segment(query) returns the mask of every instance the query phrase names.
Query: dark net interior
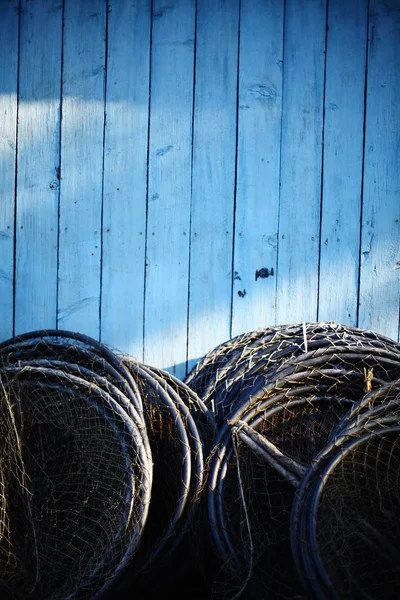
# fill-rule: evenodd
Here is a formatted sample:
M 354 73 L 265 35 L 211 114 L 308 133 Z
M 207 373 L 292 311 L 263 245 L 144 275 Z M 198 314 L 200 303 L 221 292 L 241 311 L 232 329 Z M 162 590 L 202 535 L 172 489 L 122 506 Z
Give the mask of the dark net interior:
M 204 483 L 204 447 L 213 430 L 213 417 L 192 390 L 168 373 L 129 361 L 84 335 L 59 331 L 40 331 L 27 334 L 0 344 L 3 425 L 2 466 L 0 484 L 2 493 L 0 550 L 4 565 L 4 575 L 0 579 L 0 588 L 12 598 L 95 598 L 117 593 L 131 583 L 143 595 L 143 581 L 148 585 L 155 570 L 169 564 L 169 559 L 190 526 L 197 508 Z M 15 428 L 10 430 L 9 419 L 14 419 Z
M 2 453 L 4 502 L 7 534 L 1 538 L 3 572 L 0 584 L 11 598 L 52 598 L 83 597 L 101 589 L 107 579 L 114 574 L 139 537 L 144 518 L 143 487 L 146 483 L 143 474 L 145 453 L 136 444 L 140 439 L 123 411 L 92 385 L 88 387 L 75 380 L 65 379 L 62 373 L 32 370 L 2 369 L 1 403 L 2 413 L 8 417 L 1 421 Z
M 211 481 L 210 501 L 216 514 L 213 532 L 214 542 L 224 563 L 224 571 L 227 581 L 221 583 L 221 594 L 225 595 L 243 584 L 251 570 L 251 579 L 246 586 L 246 593 L 255 597 L 262 593 L 277 598 L 291 598 L 295 594 L 301 595 L 301 585 L 298 579 L 290 548 L 290 514 L 299 476 L 276 463 L 276 454 L 280 452 L 296 463 L 302 471 L 325 445 L 330 431 L 349 407 L 349 400 L 328 396 L 299 396 L 291 398 L 255 414 L 251 419 L 245 414 L 232 435 L 226 437 L 222 443 L 227 452 L 216 475 L 215 492 Z M 248 430 L 267 440 L 276 452 L 271 455 L 257 448 L 258 439 L 250 445 L 251 440 L 244 433 L 246 423 Z
M 398 518 L 400 506 L 399 492 L 400 462 L 400 437 L 398 428 L 394 431 L 387 430 L 384 435 L 366 436 L 357 446 L 342 454 L 336 465 L 330 469 L 326 476 L 324 488 L 314 501 L 316 513 L 311 524 L 311 531 L 316 540 L 318 551 L 318 563 L 323 565 L 324 580 L 329 579 L 329 587 L 333 587 L 341 597 L 348 599 L 363 595 L 372 598 L 397 598 L 400 581 L 400 526 Z
M 400 475 L 400 381 L 396 381 L 367 394 L 346 413 L 339 423 L 331 440 L 313 461 L 312 468 L 307 471 L 298 490 L 291 517 L 293 555 L 306 587 L 318 597 L 356 598 L 397 598 L 400 586 L 399 554 L 400 550 L 397 517 L 399 507 Z
M 397 598 L 400 593 L 398 526 L 400 446 L 400 345 L 373 332 L 331 323 L 311 323 L 259 329 L 231 339 L 206 355 L 183 382 L 163 370 L 138 363 L 81 334 L 61 331 L 43 331 L 28 333 L 0 344 L 0 598 L 7 600 L 72 600 L 176 597 L 186 599 L 192 593 L 201 600 L 341 598 Z
M 195 368 L 186 381 L 200 393 L 205 404 L 214 412 L 218 426 L 215 444 L 209 459 L 207 530 L 216 557 L 212 572 L 215 579 L 214 594 L 218 597 L 262 597 L 281 598 L 308 597 L 308 588 L 304 584 L 304 576 L 293 557 L 291 543 L 292 532 L 291 517 L 292 507 L 303 479 L 314 460 L 325 448 L 340 423 L 345 422 L 347 413 L 367 394 L 377 390 L 400 376 L 400 346 L 393 341 L 371 332 L 329 323 L 310 323 L 302 325 L 260 329 L 229 341 L 209 353 Z

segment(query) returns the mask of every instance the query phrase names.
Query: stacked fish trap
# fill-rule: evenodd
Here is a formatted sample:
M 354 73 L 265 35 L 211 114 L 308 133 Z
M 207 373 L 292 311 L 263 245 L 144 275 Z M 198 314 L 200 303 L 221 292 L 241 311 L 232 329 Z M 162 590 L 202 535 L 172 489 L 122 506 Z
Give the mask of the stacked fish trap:
M 398 522 L 400 503 L 400 379 L 367 394 L 351 408 L 332 433 L 326 447 L 313 461 L 301 483 L 292 510 L 292 545 L 295 562 L 305 588 L 311 597 L 339 599 L 364 598 L 377 598 L 393 599 L 398 598 L 400 586 L 400 529 Z
M 247 597 L 305 598 L 314 593 L 320 598 L 341 596 L 324 595 L 314 586 L 316 565 L 320 568 L 323 560 L 313 560 L 315 553 L 315 535 L 305 542 L 304 534 L 309 531 L 311 518 L 314 527 L 314 489 L 319 475 L 313 475 L 317 464 L 325 465 L 322 459 L 316 459 L 331 444 L 336 449 L 338 437 L 331 438 L 339 427 L 354 425 L 359 404 L 369 406 L 370 400 L 362 400 L 367 391 L 380 389 L 400 376 L 400 346 L 393 341 L 371 332 L 335 324 L 311 323 L 303 325 L 262 329 L 237 337 L 213 350 L 196 366 L 185 382 L 203 398 L 204 403 L 215 413 L 218 432 L 209 459 L 207 512 L 211 540 L 219 560 L 215 567 L 216 595 L 228 597 Z M 327 517 L 320 516 L 318 531 L 329 535 L 332 524 Z M 347 498 L 348 518 L 358 502 Z M 330 555 L 334 565 L 333 549 L 325 542 L 324 556 Z M 337 538 L 337 551 L 346 541 Z M 352 544 L 348 539 L 348 549 L 352 552 Z M 351 484 L 348 491 L 355 490 L 355 484 Z M 336 579 L 329 589 L 335 589 Z
M 159 597 L 169 591 L 180 599 L 202 586 L 197 579 L 202 571 L 209 581 L 208 592 L 204 586 L 198 598 L 252 598 L 307 599 L 398 598 L 400 587 L 400 529 L 397 524 L 400 501 L 400 344 L 375 333 L 332 323 L 310 323 L 255 330 L 222 344 L 203 358 L 184 383 L 167 372 L 127 359 L 87 336 L 63 331 L 37 331 L 0 343 L 0 596 L 2 600 L 75 600 Z M 196 540 L 196 559 L 182 585 L 182 575 L 192 556 L 188 540 Z
M 203 438 L 196 425 L 196 414 L 204 432 L 209 425 L 209 414 L 195 394 L 182 383 L 163 371 L 152 371 L 138 363 L 122 360 L 103 345 L 83 335 L 60 331 L 37 331 L 0 344 L 0 466 L 0 594 L 2 599 L 74 599 L 99 598 L 128 571 L 135 579 L 170 554 L 188 527 L 194 515 L 203 478 Z
M 153 577 L 154 573 L 165 562 L 165 557 L 172 555 L 185 535 L 190 529 L 197 510 L 204 485 L 205 457 L 208 446 L 207 442 L 214 428 L 214 419 L 203 403 L 188 386 L 167 372 L 131 361 L 123 360 L 138 386 L 145 408 L 145 421 L 150 443 L 153 463 L 153 475 L 152 498 L 149 509 L 149 525 L 144 532 L 143 539 L 134 563 L 123 583 L 123 590 L 130 586 L 139 576 L 144 579 L 144 587 L 148 589 L 149 583 L 146 575 Z M 163 572 L 164 579 L 160 584 L 165 586 L 168 574 Z M 180 574 L 172 569 L 172 576 L 176 577 Z M 151 585 L 153 589 L 157 587 L 157 582 L 152 581 Z

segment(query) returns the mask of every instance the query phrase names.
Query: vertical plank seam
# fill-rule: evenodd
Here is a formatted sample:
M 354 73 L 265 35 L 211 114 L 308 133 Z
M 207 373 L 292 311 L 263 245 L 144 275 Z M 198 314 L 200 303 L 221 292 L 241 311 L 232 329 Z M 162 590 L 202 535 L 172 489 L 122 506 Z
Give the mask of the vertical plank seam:
M 399 313 L 398 320 L 399 318 L 398 334 L 398 340 L 396 341 L 400 342 L 400 297 L 399 300 Z
M 189 241 L 188 276 L 188 289 L 187 312 L 187 325 L 186 348 L 186 366 L 185 370 L 186 376 L 188 371 L 189 351 L 190 321 L 190 295 L 192 247 L 192 218 L 193 196 L 193 174 L 194 152 L 194 140 L 195 118 L 195 105 L 196 83 L 196 70 L 197 48 L 197 28 L 198 6 L 197 0 L 195 0 L 195 11 L 194 34 L 193 82 L 192 95 L 192 118 L 191 141 L 191 168 L 190 191 L 190 207 L 189 230 Z
M 231 290 L 230 313 L 230 318 L 229 333 L 231 339 L 232 337 L 233 313 L 234 274 L 235 252 L 236 217 L 237 191 L 238 167 L 238 151 L 239 129 L 239 90 L 240 62 L 241 21 L 241 9 L 242 5 L 241 0 L 238 1 L 238 31 L 237 54 L 237 67 L 236 90 L 236 131 L 235 148 L 234 183 L 233 206 L 232 233 L 232 249 L 231 272 Z
M 143 305 L 142 352 L 142 361 L 145 362 L 145 341 L 146 307 L 147 259 L 148 237 L 148 216 L 149 204 L 148 200 L 149 188 L 149 165 L 150 143 L 151 106 L 152 76 L 152 49 L 153 27 L 153 0 L 150 1 L 150 28 L 149 51 L 149 83 L 148 106 L 148 117 L 147 140 L 147 153 L 146 184 L 146 196 L 145 200 L 146 204 L 145 215 L 145 226 L 144 269 Z
M 277 325 L 277 313 L 278 293 L 279 271 L 280 220 L 281 214 L 281 191 L 282 169 L 282 142 L 283 124 L 284 102 L 284 89 L 285 53 L 286 22 L 286 0 L 284 0 L 283 7 L 282 43 L 282 61 L 281 84 L 281 104 L 280 127 L 279 154 L 279 180 L 278 203 L 277 230 L 277 241 L 276 264 L 275 274 L 276 272 L 275 284 L 274 320 L 274 324 Z
M 362 240 L 362 223 L 363 217 L 364 195 L 365 158 L 366 133 L 367 121 L 367 104 L 368 82 L 369 45 L 370 11 L 370 0 L 368 0 L 367 5 L 366 41 L 365 60 L 364 96 L 363 134 L 362 147 L 361 181 L 360 198 L 360 223 L 359 232 L 358 273 L 357 298 L 356 317 L 356 325 L 359 326 L 360 298 L 361 276 L 361 262 Z
M 19 111 L 20 75 L 20 66 L 21 44 L 21 15 L 22 11 L 21 0 L 19 0 L 18 7 L 18 20 L 17 63 L 17 76 L 16 99 L 16 112 L 15 135 L 15 158 L 14 189 L 14 223 L 13 274 L 13 298 L 12 331 L 12 335 L 15 335 L 16 307 L 16 269 L 17 247 L 17 219 L 18 171 L 18 141 L 19 119 Z
M 323 209 L 324 164 L 325 154 L 325 137 L 326 99 L 326 82 L 327 60 L 328 41 L 329 21 L 329 0 L 327 0 L 326 3 L 325 39 L 324 62 L 324 78 L 323 89 L 322 112 L 321 150 L 321 166 L 320 189 L 320 203 L 319 226 L 319 241 L 318 254 L 317 277 L 316 320 L 319 321 L 320 280 L 321 278 L 321 243 L 322 231 Z
M 60 260 L 60 229 L 61 207 L 61 192 L 62 180 L 61 176 L 62 170 L 62 130 L 63 108 L 63 88 L 64 66 L 64 36 L 65 14 L 65 0 L 62 2 L 62 16 L 61 39 L 61 55 L 60 78 L 60 104 L 59 135 L 59 155 L 58 176 L 59 182 L 57 204 L 58 202 L 57 211 L 58 211 L 57 218 L 57 255 L 56 278 L 56 317 L 55 321 L 56 325 L 56 329 L 58 329 L 59 301 L 59 282 Z
M 105 46 L 104 69 L 103 91 L 104 95 L 103 133 L 102 171 L 101 200 L 100 223 L 100 279 L 99 302 L 99 339 L 101 342 L 102 336 L 102 305 L 103 283 L 103 241 L 104 211 L 104 183 L 105 179 L 104 175 L 105 159 L 105 143 L 106 129 L 107 107 L 107 85 L 108 63 L 108 45 L 109 9 L 109 0 L 106 0 L 106 4 L 105 8 L 106 12 L 105 19 Z

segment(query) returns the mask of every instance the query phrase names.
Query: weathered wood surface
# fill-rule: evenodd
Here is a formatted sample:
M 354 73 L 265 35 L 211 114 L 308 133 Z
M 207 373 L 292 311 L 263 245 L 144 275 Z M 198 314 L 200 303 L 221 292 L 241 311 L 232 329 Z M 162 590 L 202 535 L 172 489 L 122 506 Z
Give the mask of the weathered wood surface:
M 17 163 L 16 226 L 15 283 L 15 333 L 38 329 L 44 322 L 49 327 L 55 327 L 57 322 L 57 280 L 58 212 L 60 173 L 61 75 L 62 33 L 62 7 L 57 0 L 46 0 L 34 3 L 22 0 L 21 5 L 19 58 L 18 152 Z
M 159 0 L 153 2 L 152 29 L 150 123 L 147 239 L 144 338 L 144 360 L 150 364 L 169 366 L 179 376 L 184 375 L 186 358 L 190 219 L 192 127 L 194 58 L 195 14 L 194 5 L 184 0 L 176 0 L 170 5 L 166 6 Z
M 285 14 L 283 102 L 281 149 L 281 180 L 279 213 L 276 318 L 279 323 L 317 320 L 318 278 L 322 151 L 324 80 L 326 33 L 326 0 L 287 0 Z
M 104 148 L 103 230 L 102 261 L 101 326 L 101 339 L 141 361 L 143 357 L 143 335 L 146 220 L 147 166 L 150 70 L 150 44 L 151 18 L 148 1 L 122 3 L 118 0 L 109 0 L 108 30 L 105 143 Z
M 400 3 L 396 0 L 381 2 L 371 0 L 368 48 L 364 182 L 362 221 L 359 323 L 361 326 L 378 330 L 393 338 L 399 334 L 400 248 L 400 150 L 399 142 L 400 120 L 400 86 L 399 67 L 400 45 Z
M 83 331 L 145 362 L 169 368 L 181 377 L 199 356 L 231 335 L 263 325 L 320 319 L 356 324 L 396 338 L 399 334 L 400 195 L 398 133 L 400 126 L 398 60 L 400 53 L 400 7 L 397 0 L 254 0 L 154 0 L 32 1 L 0 2 L 0 261 L 0 340 L 22 330 L 55 326 Z
M 275 322 L 275 303 L 276 287 L 279 202 L 280 147 L 282 116 L 284 4 L 279 0 L 243 0 L 241 5 L 240 65 L 239 74 L 237 186 L 235 224 L 232 335 L 256 328 L 262 323 Z
M 231 314 L 232 266 L 237 120 L 238 32 L 239 22 L 239 2 L 235 0 L 201 0 L 198 4 L 196 43 L 196 79 L 194 115 L 190 272 L 190 285 L 188 355 L 190 362 L 202 355 L 221 341 L 230 337 Z
M 334 314 L 337 321 L 351 325 L 357 325 L 357 302 L 360 255 L 360 225 L 364 136 L 364 105 L 368 11 L 368 0 L 356 0 L 351 3 L 344 0 L 329 1 L 326 71 L 322 201 L 320 256 L 320 272 L 318 314 L 319 320 L 327 320 Z
M 106 4 L 101 0 L 95 0 L 86 3 L 73 0 L 65 0 L 64 8 L 61 142 L 61 165 L 59 235 L 58 314 L 59 328 L 81 331 L 98 338 L 100 332 L 99 315 L 101 282 L 102 200 L 104 121 L 105 113 L 104 90 L 106 39 Z
M 14 320 L 14 247 L 15 187 L 16 154 L 17 146 L 17 120 L 18 62 L 19 28 L 18 15 L 18 0 L 6 3 L 0 3 L 0 55 L 6 68 L 0 68 L 0 338 L 5 339 L 12 335 Z

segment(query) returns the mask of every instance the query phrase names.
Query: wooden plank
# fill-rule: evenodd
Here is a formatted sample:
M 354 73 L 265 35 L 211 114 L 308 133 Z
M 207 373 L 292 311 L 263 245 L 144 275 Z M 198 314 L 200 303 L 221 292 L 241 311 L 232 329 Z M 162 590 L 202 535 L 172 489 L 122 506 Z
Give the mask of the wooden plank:
M 240 35 L 239 112 L 237 184 L 234 259 L 232 335 L 275 322 L 275 277 L 277 266 L 277 239 L 278 231 L 280 147 L 282 96 L 283 30 L 284 9 L 281 0 L 243 0 L 241 4 Z
M 332 320 L 351 325 L 357 325 L 357 314 L 360 238 L 360 224 L 363 148 L 364 104 L 367 30 L 368 24 L 368 0 L 356 0 L 350 3 L 345 0 L 331 0 L 329 4 L 326 73 L 322 215 L 320 261 L 320 278 L 318 316 L 320 320 Z
M 361 256 L 359 326 L 373 329 L 395 339 L 398 337 L 400 282 L 400 203 L 399 199 L 400 181 L 399 156 L 400 102 L 400 81 L 398 65 L 400 53 L 400 6 L 397 0 L 389 0 L 383 3 L 372 0 L 370 7 L 366 124 Z
M 277 294 L 276 319 L 278 324 L 301 321 L 314 321 L 317 315 L 318 273 L 322 147 L 322 129 L 325 37 L 326 31 L 326 0 L 287 0 L 285 13 L 283 107 L 281 166 L 280 218 L 278 240 Z
M 60 131 L 61 48 L 62 42 L 62 7 L 57 0 L 46 0 L 36 3 L 22 0 L 21 6 L 18 132 L 18 157 L 16 233 L 15 308 L 15 332 L 20 333 L 35 329 L 56 327 L 57 288 L 57 261 Z
M 196 46 L 196 80 L 193 151 L 193 185 L 191 235 L 188 364 L 189 370 L 194 361 L 216 345 L 230 337 L 231 319 L 232 260 L 237 112 L 237 90 L 239 5 L 237 0 L 200 0 L 198 4 Z
M 194 30 L 195 16 L 194 3 L 187 0 L 177 0 L 170 6 L 159 0 L 153 2 L 153 17 L 151 71 L 151 95 L 148 206 L 146 291 L 145 302 L 145 339 L 144 360 L 155 366 L 167 367 L 180 377 L 185 373 L 187 323 L 190 205 L 193 79 L 194 55 Z
M 139 360 L 143 359 L 143 312 L 145 249 L 148 122 L 150 37 L 150 6 L 148 0 L 121 3 L 115 0 L 109 2 L 107 82 L 107 117 L 105 133 L 102 284 L 101 317 L 101 337 L 104 342 L 122 350 Z
M 1 258 L 0 273 L 0 340 L 6 339 L 13 334 L 14 292 L 13 280 L 14 266 L 14 235 L 15 179 L 17 116 L 18 62 L 18 30 L 19 26 L 18 11 L 18 0 L 13 0 L 12 2 L 0 3 L 0 55 L 4 64 L 0 71 L 0 155 L 1 159 L 0 178 L 0 254 Z
M 106 26 L 106 5 L 103 1 L 79 2 L 65 0 L 64 19 L 63 92 L 61 144 L 60 228 L 59 263 L 58 327 L 83 332 L 97 338 L 99 334 L 101 239 L 104 107 L 105 38 Z

